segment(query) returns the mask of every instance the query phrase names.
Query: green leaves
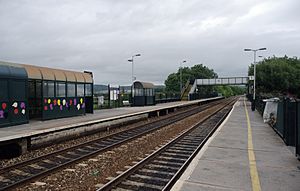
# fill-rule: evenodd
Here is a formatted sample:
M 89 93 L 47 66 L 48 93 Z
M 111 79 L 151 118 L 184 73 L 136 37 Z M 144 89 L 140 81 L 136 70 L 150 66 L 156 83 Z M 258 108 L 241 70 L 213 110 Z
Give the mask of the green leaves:
M 275 57 L 270 57 L 258 63 L 256 67 L 257 77 L 257 87 L 258 93 L 269 93 L 278 94 L 276 93 L 285 94 L 294 94 L 300 96 L 300 60 L 297 58 L 288 58 L 287 56 L 281 57 L 277 57 L 273 56 Z M 253 65 L 249 67 L 248 73 L 253 75 Z
M 183 85 L 189 80 L 193 81 L 193 80 L 201 78 L 213 78 L 217 77 L 217 74 L 211 69 L 210 69 L 202 64 L 197 64 L 199 65 L 195 65 L 190 68 L 188 67 L 183 67 L 182 70 L 182 81 Z M 180 90 L 180 67 L 176 73 L 171 73 L 167 78 L 167 80 L 165 80 L 166 90 L 170 92 L 179 92 Z

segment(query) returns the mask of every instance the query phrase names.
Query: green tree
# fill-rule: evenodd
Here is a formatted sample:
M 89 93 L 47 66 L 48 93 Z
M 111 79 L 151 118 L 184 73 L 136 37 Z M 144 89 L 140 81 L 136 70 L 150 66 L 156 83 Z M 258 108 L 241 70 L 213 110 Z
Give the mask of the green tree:
M 210 78 L 217 78 L 218 76 L 214 71 L 213 69 L 210 69 L 202 64 L 197 64 L 199 65 L 195 65 L 191 67 L 191 80 L 199 79 Z
M 274 57 L 276 56 L 267 58 L 260 62 L 256 66 L 256 87 L 258 93 L 270 93 L 274 95 L 283 94 L 294 94 L 300 96 L 300 60 L 297 58 L 288 58 L 287 56 L 281 57 Z M 253 76 L 253 64 L 249 67 L 248 74 Z
M 217 86 L 216 88 L 215 86 L 215 91 L 222 94 L 223 96 L 228 97 L 237 95 L 241 95 L 246 93 L 246 87 L 236 86 Z
M 180 89 L 178 81 L 180 80 L 178 75 L 175 73 L 171 73 L 173 74 L 170 74 L 165 82 L 166 87 L 166 91 L 177 92 L 181 91 L 178 89 Z
M 215 70 L 210 69 L 202 64 L 197 64 L 199 65 L 195 65 L 190 68 L 188 67 L 183 67 L 182 70 L 182 78 L 183 86 L 188 80 L 193 81 L 196 79 L 205 78 L 216 78 L 217 76 L 217 74 L 213 71 Z M 179 70 L 175 73 L 172 73 L 168 76 L 166 80 L 165 79 L 166 90 L 172 92 L 179 92 L 180 90 L 180 69 L 177 69 Z M 205 88 L 208 89 L 212 89 L 210 88 Z
M 223 96 L 228 97 L 233 96 L 234 94 L 232 89 L 230 88 L 232 87 L 226 86 L 218 86 L 214 89 L 219 93 L 221 93 Z

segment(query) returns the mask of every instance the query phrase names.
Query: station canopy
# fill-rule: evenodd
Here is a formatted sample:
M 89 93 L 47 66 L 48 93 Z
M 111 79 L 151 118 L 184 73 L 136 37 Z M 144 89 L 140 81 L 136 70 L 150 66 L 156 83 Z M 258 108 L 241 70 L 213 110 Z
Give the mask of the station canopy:
M 154 84 L 147 82 L 136 81 L 133 83 L 133 87 L 136 89 L 154 89 Z
M 93 83 L 93 79 L 91 74 L 82 72 L 77 72 L 64 70 L 48 68 L 46 67 L 42 67 L 24 64 L 20 64 L 7 62 L 1 62 L 0 60 L 0 76 L 9 77 L 27 78 L 31 79 L 42 80 L 63 81 L 69 82 L 88 83 Z
M 2 78 L 6 78 L 23 79 L 27 79 L 28 77 L 26 71 L 23 67 L 19 65 L 15 65 L 11 63 L 5 62 L 0 62 L 0 77 Z

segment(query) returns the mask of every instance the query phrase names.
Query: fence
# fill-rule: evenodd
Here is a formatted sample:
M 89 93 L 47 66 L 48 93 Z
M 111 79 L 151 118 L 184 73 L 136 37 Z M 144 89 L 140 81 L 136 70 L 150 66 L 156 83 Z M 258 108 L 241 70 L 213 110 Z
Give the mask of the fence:
M 156 93 L 155 94 L 155 101 L 156 105 L 158 103 L 165 103 L 169 102 L 180 101 L 180 94 L 176 93 L 178 94 L 174 93 L 164 93 L 158 92 Z
M 275 124 L 272 127 L 283 140 L 287 146 L 294 146 L 296 150 L 295 151 L 296 156 L 300 159 L 300 111 L 300 105 L 299 100 L 293 100 L 288 98 L 284 98 L 278 103 L 277 112 L 277 116 Z M 257 96 L 255 102 L 256 108 L 262 115 L 265 107 L 265 102 L 263 102 L 263 99 L 267 99 L 265 98 L 267 97 Z M 251 99 L 251 96 L 248 97 Z
M 113 87 L 109 85 L 108 86 L 100 91 L 96 92 L 94 96 L 94 109 L 101 109 L 114 108 L 128 106 L 131 104 L 129 104 L 131 96 L 131 91 L 129 91 L 123 87 L 119 86 L 120 87 Z
M 132 101 L 131 87 L 129 86 L 121 86 L 115 87 L 108 85 L 106 86 L 101 86 L 101 90 L 97 91 L 94 92 L 94 109 L 104 109 L 122 107 L 131 105 Z M 156 92 L 155 95 L 155 102 L 156 104 L 169 102 L 180 101 L 180 95 L 178 94 L 172 93 L 168 93 Z
M 218 93 L 214 92 L 213 93 L 207 94 L 195 93 L 189 94 L 189 100 L 194 100 L 208 98 L 215 97 L 219 96 Z

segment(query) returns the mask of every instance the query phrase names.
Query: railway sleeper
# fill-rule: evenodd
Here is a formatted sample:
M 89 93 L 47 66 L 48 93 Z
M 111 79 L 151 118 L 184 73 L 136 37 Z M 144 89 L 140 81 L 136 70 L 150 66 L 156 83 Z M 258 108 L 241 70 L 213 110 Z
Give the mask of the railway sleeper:
M 176 145 L 173 146 L 169 149 L 178 150 L 182 151 L 180 150 L 187 151 L 193 151 L 197 148 L 195 147 L 185 147 L 181 145 L 180 146 L 178 145 L 174 146 Z
M 157 159 L 168 160 L 172 162 L 185 162 L 186 160 L 187 159 L 177 158 L 176 158 L 168 156 L 158 156 Z
M 160 155 L 167 156 L 165 155 L 169 156 L 173 156 L 177 158 L 181 158 L 185 159 L 189 157 L 189 155 L 187 154 L 182 154 L 174 152 L 175 153 L 171 152 L 165 152 Z
M 167 178 L 171 179 L 174 175 L 174 173 L 163 172 L 154 170 L 142 169 L 140 170 L 139 170 L 135 173 L 138 174 L 148 176 L 162 178 Z
M 148 163 L 145 167 L 149 169 L 154 169 L 164 171 L 172 172 L 176 172 L 178 169 L 178 168 L 170 166 L 162 165 L 151 164 L 153 163 L 149 164 Z
M 151 184 L 160 185 L 164 185 L 170 180 L 168 179 L 155 177 L 143 175 L 135 174 L 134 174 L 130 176 L 126 179 L 137 182 L 141 182 Z
M 178 163 L 165 161 L 156 160 L 152 162 L 152 164 L 161 165 L 170 166 L 175 167 L 179 167 L 179 169 L 182 165 L 182 163 Z
M 143 183 L 127 180 L 123 182 L 118 186 L 118 187 L 131 190 L 136 190 L 153 191 L 160 191 L 162 188 L 162 186 L 161 186 L 150 184 Z
M 193 153 L 194 150 L 192 150 L 178 149 L 171 148 L 166 150 L 167 152 L 171 152 L 184 154 L 191 155 L 189 154 Z

